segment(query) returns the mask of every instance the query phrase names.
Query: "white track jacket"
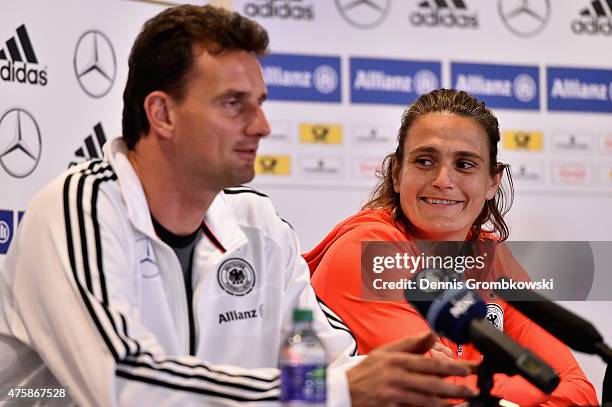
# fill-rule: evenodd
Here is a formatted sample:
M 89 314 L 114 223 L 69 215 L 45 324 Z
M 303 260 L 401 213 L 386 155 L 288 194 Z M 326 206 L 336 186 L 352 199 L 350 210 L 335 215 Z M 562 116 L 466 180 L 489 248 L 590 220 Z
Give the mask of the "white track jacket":
M 301 257 L 295 233 L 276 213 L 268 197 L 247 187 L 228 189 L 218 195 L 206 213 L 202 227 L 203 234 L 193 253 L 193 302 L 188 304 L 182 270 L 174 251 L 156 236 L 142 185 L 127 158 L 125 144 L 117 138 L 105 146 L 105 160 L 80 164 L 50 183 L 33 198 L 0 271 L 0 386 L 25 386 L 33 389 L 67 385 L 71 400 L 37 400 L 42 405 L 75 403 L 81 406 L 192 406 L 241 405 L 252 402 L 262 405 L 276 405 L 280 393 L 278 363 L 282 342 L 291 327 L 292 312 L 295 307 L 311 308 L 315 313 L 315 326 L 333 362 L 328 372 L 328 405 L 350 406 L 345 369 L 359 361 L 351 356 L 357 346 L 339 318 L 317 300 L 310 284 L 308 268 Z M 190 341 L 195 352 L 190 356 Z

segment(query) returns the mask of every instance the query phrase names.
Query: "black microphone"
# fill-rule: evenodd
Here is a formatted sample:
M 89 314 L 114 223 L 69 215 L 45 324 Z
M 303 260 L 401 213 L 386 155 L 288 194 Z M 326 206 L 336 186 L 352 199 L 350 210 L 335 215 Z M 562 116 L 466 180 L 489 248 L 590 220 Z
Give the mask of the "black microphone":
M 441 290 L 422 290 L 420 280 L 427 280 L 430 287 L 432 281 L 439 285 L 440 281 L 453 284 L 453 276 L 449 277 L 439 270 L 428 269 L 421 272 L 417 277 L 417 288 L 405 290 L 405 297 L 427 320 L 432 328 L 437 332 L 460 344 L 469 342 L 473 342 L 476 348 L 485 356 L 493 358 L 501 371 L 511 375 L 518 373 L 545 393 L 551 393 L 559 383 L 559 377 L 553 369 L 529 350 L 521 346 L 484 320 L 486 313 L 486 306 L 477 293 L 466 288 Z
M 540 326 L 574 350 L 585 353 L 598 355 L 608 364 L 612 364 L 612 349 L 604 343 L 603 337 L 591 323 L 572 312 L 562 307 L 538 293 L 528 289 L 520 290 L 502 289 L 493 290 L 503 299 Z

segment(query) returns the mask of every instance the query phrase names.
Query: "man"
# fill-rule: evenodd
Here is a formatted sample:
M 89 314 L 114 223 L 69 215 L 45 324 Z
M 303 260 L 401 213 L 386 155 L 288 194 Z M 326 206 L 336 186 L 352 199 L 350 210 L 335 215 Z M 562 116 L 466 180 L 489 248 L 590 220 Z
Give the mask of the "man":
M 268 38 L 264 28 L 236 14 L 212 7 L 182 6 L 166 10 L 147 22 L 136 40 L 129 59 L 129 75 L 124 94 L 123 136 L 106 144 L 104 160 L 86 163 L 69 170 L 37 194 L 27 211 L 0 278 L 0 385 L 36 388 L 67 385 L 72 401 L 79 405 L 240 405 L 246 402 L 274 403 L 279 397 L 278 359 L 282 341 L 291 327 L 291 312 L 296 306 L 315 310 L 315 325 L 332 361 L 328 374 L 328 405 L 445 405 L 445 397 L 467 397 L 470 390 L 442 381 L 444 376 L 469 374 L 471 366 L 422 356 L 436 340 L 430 335 L 410 338 L 372 352 L 366 360 L 348 357 L 355 345 L 338 318 L 316 299 L 310 286 L 308 268 L 299 255 L 298 240 L 290 227 L 279 218 L 267 196 L 240 185 L 251 180 L 259 141 L 271 131 L 261 107 L 267 93 L 256 56 L 266 53 Z

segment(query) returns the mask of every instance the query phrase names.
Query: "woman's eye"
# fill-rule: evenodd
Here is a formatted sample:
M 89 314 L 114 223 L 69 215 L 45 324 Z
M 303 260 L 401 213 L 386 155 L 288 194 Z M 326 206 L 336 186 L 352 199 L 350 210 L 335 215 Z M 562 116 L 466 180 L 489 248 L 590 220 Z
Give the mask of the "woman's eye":
M 429 159 L 425 158 L 417 158 L 415 161 L 415 163 L 421 166 L 425 166 L 426 167 L 431 166 L 433 165 L 433 161 Z

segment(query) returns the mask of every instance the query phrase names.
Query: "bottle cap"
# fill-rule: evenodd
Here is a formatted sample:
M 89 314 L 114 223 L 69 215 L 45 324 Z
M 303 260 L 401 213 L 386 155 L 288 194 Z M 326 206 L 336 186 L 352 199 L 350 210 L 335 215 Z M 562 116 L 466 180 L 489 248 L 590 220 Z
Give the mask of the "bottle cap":
M 293 321 L 296 322 L 311 322 L 313 319 L 313 313 L 311 310 L 307 309 L 295 309 L 293 313 Z

